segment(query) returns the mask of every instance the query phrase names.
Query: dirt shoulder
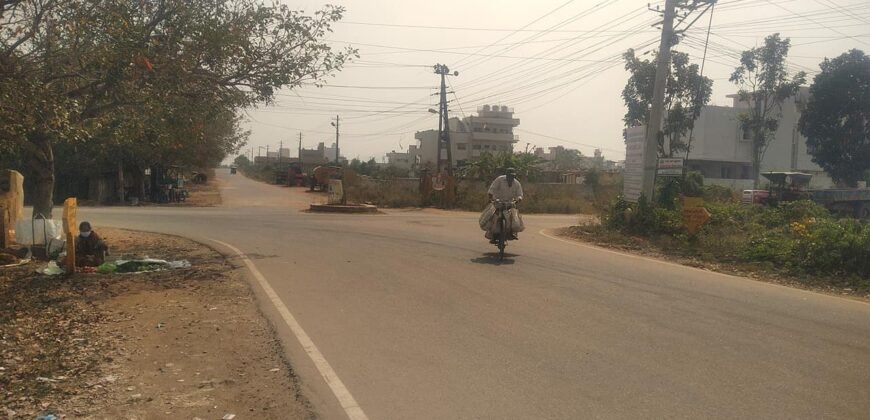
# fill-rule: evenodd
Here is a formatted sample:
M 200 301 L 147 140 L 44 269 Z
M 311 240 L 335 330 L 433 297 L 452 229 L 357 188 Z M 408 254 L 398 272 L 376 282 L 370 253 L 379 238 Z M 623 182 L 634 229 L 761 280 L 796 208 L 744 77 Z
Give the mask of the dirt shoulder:
M 631 254 L 639 255 L 720 273 L 750 278 L 754 280 L 777 284 L 822 293 L 853 298 L 870 303 L 870 287 L 855 287 L 852 282 L 843 279 L 814 276 L 793 276 L 778 272 L 775 268 L 758 264 L 709 260 L 698 256 L 670 253 L 648 240 L 637 237 L 633 237 L 598 229 L 591 220 L 587 225 L 575 226 L 554 230 L 552 233 L 559 237 Z
M 193 268 L 137 274 L 81 274 L 53 277 L 35 274 L 36 263 L 0 272 L 0 417 L 30 418 L 50 412 L 61 418 L 190 419 L 219 419 L 231 413 L 237 418 L 286 419 L 314 418 L 312 411 L 270 325 L 259 311 L 252 291 L 240 272 L 214 250 L 184 238 L 107 229 L 100 232 L 113 249 L 112 259 L 131 256 L 190 261 Z

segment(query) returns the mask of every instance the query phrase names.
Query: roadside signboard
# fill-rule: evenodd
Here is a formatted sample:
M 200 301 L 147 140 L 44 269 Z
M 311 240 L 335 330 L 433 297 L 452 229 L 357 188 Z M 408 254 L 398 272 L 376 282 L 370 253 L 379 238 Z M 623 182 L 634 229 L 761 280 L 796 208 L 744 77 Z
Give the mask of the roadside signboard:
M 697 233 L 701 227 L 709 221 L 711 215 L 704 206 L 704 202 L 703 198 L 695 197 L 686 197 L 683 199 L 682 214 L 683 221 L 689 233 L 693 235 Z
M 680 158 L 661 158 L 658 160 L 657 171 L 657 175 L 665 177 L 678 177 L 683 175 L 684 159 Z
M 328 185 L 328 204 L 343 204 L 344 196 L 343 185 L 342 180 L 330 179 Z
M 646 140 L 646 127 L 644 126 L 626 128 L 626 152 L 623 197 L 626 201 L 635 203 L 639 200 L 642 190 L 642 186 L 644 167 L 644 147 Z

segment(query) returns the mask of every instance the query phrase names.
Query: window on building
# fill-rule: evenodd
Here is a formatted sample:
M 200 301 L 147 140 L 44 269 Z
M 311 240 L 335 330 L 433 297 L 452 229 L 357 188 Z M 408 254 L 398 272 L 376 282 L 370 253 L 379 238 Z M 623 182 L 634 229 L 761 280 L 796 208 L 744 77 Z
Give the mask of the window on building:
M 752 134 L 751 130 L 748 127 L 744 126 L 741 128 L 742 132 L 742 140 L 745 141 L 750 141 L 752 138 Z
M 481 132 L 481 131 L 480 127 L 474 127 L 473 130 L 475 132 Z
M 484 145 L 483 148 L 484 150 L 488 150 L 490 149 L 490 145 L 486 144 L 488 145 Z
M 475 150 L 481 150 L 481 145 L 477 144 L 473 145 L 472 144 L 472 149 Z
M 457 143 L 457 150 L 466 150 L 467 148 L 467 144 L 465 143 Z
M 741 169 L 741 179 L 751 179 L 751 167 L 749 166 L 742 166 Z
M 732 179 L 732 168 L 730 167 L 722 167 L 720 171 L 722 180 L 723 179 Z

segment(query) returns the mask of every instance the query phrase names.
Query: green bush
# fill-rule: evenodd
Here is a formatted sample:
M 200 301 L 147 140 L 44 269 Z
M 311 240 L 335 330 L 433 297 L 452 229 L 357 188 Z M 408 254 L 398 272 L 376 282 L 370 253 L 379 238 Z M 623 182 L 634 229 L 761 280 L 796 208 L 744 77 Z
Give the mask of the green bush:
M 767 228 L 786 226 L 794 222 L 803 222 L 808 220 L 827 219 L 831 218 L 831 215 L 825 207 L 811 201 L 802 200 L 804 201 L 784 202 L 775 207 L 770 208 L 762 207 L 756 209 L 756 221 Z
M 706 202 L 725 203 L 740 203 L 740 198 L 736 192 L 730 188 L 719 185 L 708 185 L 703 187 L 703 197 Z
M 815 274 L 850 275 L 857 275 L 863 278 L 870 278 L 870 225 L 853 220 L 827 220 L 823 219 L 809 225 L 798 234 L 798 239 L 793 258 L 796 265 L 805 272 Z
M 751 220 L 751 210 L 749 207 L 734 203 L 712 201 L 705 203 L 705 207 L 711 215 L 710 222 L 704 227 L 708 229 L 714 228 L 744 229 Z
M 747 262 L 768 262 L 772 263 L 776 266 L 785 266 L 790 260 L 794 246 L 793 242 L 788 236 L 767 232 L 751 238 L 741 254 L 741 258 Z
M 604 225 L 610 229 L 630 234 L 643 236 L 656 235 L 676 235 L 684 232 L 680 213 L 674 210 L 653 207 L 642 197 L 636 205 L 626 202 L 620 197 L 610 207 L 602 217 Z
M 711 215 L 710 221 L 694 236 L 689 236 L 683 227 L 679 211 L 649 205 L 644 199 L 634 205 L 621 199 L 614 200 L 601 214 L 602 231 L 621 234 L 627 240 L 639 236 L 664 251 L 674 254 L 689 255 L 719 262 L 736 261 L 764 266 L 774 270 L 800 276 L 806 274 L 828 278 L 840 285 L 846 285 L 857 290 L 870 290 L 870 224 L 852 219 L 834 219 L 824 207 L 809 201 L 786 202 L 776 207 L 743 206 L 723 197 L 706 202 L 705 206 Z M 717 197 L 718 192 L 707 188 L 707 193 Z

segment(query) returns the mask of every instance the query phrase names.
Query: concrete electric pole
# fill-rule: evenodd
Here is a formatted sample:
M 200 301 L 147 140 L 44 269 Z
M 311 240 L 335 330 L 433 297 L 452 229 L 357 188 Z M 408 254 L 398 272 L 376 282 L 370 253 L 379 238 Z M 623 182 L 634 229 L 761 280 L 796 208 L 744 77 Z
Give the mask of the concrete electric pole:
M 699 16 L 678 31 L 674 30 L 674 22 L 677 15 L 677 7 L 687 12 L 681 17 L 680 24 L 685 22 L 691 12 L 703 6 L 707 6 L 705 12 L 710 9 L 718 0 L 666 0 L 663 16 L 661 40 L 657 60 L 657 69 L 644 149 L 642 186 L 640 194 L 651 201 L 654 195 L 658 156 L 658 145 L 662 130 L 664 111 L 665 94 L 670 72 L 671 56 L 671 47 L 676 44 L 678 32 L 682 34 L 698 20 Z
M 654 193 L 657 164 L 658 141 L 662 130 L 662 125 L 665 91 L 670 69 L 670 53 L 674 38 L 673 26 L 678 0 L 666 0 L 660 46 L 657 58 L 657 69 L 647 131 L 647 137 L 644 146 L 644 158 L 641 194 L 648 200 L 652 200 Z
M 440 92 L 439 121 L 438 150 L 437 160 L 438 162 L 438 173 L 441 173 L 441 164 L 442 148 L 446 147 L 447 151 L 447 167 L 448 175 L 453 175 L 452 149 L 449 131 L 449 118 L 447 101 L 446 80 L 446 76 L 451 73 L 447 65 L 437 64 L 434 67 L 435 73 L 441 75 Z M 458 70 L 452 74 L 458 76 Z
M 331 123 L 336 129 L 335 154 L 335 158 L 336 164 L 340 165 L 340 161 L 339 159 L 340 155 L 339 148 L 339 135 L 340 123 L 340 119 L 338 115 L 336 115 L 336 121 Z

